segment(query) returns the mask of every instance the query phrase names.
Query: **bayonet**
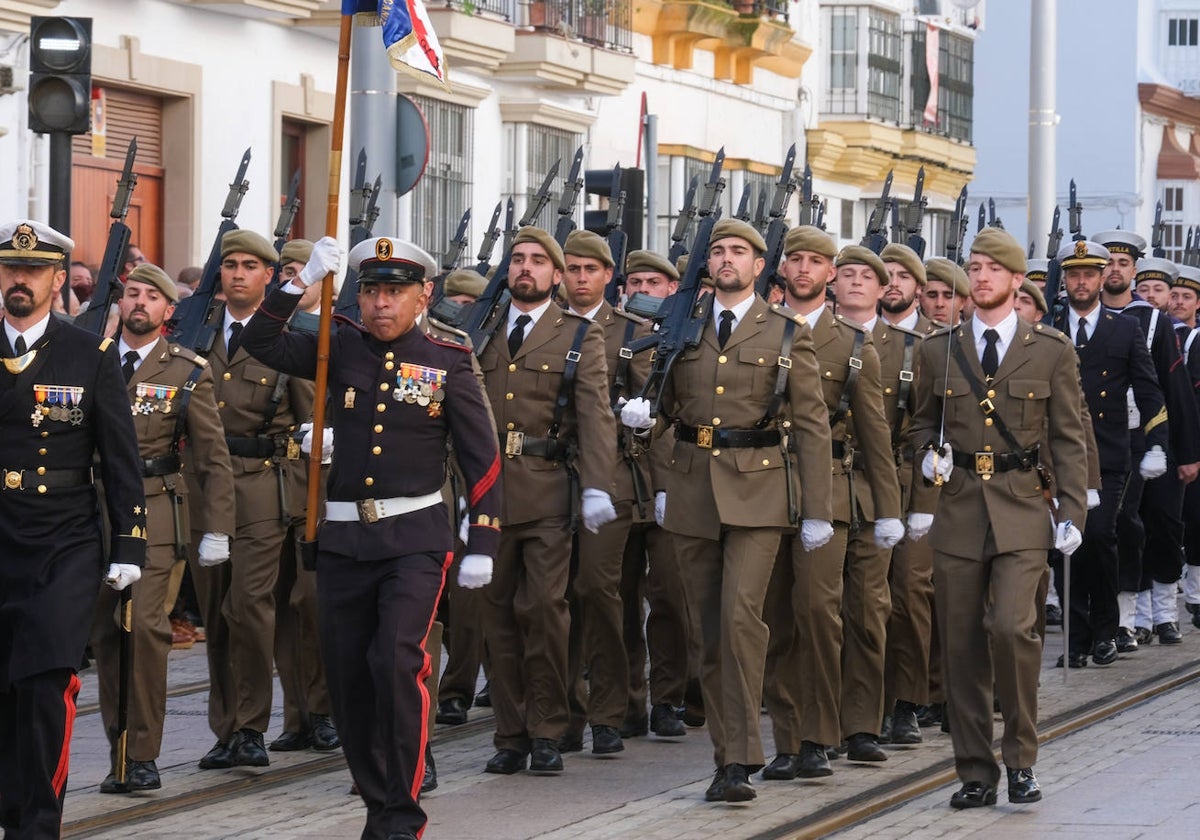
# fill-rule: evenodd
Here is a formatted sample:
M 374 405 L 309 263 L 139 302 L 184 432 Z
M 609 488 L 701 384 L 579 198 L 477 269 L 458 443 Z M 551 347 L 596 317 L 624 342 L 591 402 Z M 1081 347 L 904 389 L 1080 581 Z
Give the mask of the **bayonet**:
M 725 158 L 725 151 L 723 145 L 719 150 L 712 165 L 709 181 L 704 184 L 698 213 L 702 218 L 718 212 L 720 198 L 726 184 L 722 174 L 723 165 Z
M 876 202 L 868 221 L 866 232 L 860 244 L 868 248 L 878 255 L 887 244 L 886 226 L 890 200 L 890 191 L 893 180 L 893 171 L 889 170 L 880 195 Z
M 698 176 L 693 176 L 690 180 L 681 212 L 677 218 L 671 237 L 672 245 L 669 251 L 668 259 L 673 264 L 682 256 L 687 253 L 686 238 L 689 227 L 696 214 L 696 194 L 699 187 Z
M 1069 219 L 1069 228 L 1073 241 L 1085 240 L 1085 236 L 1082 232 L 1081 216 L 1083 208 L 1079 203 L 1077 199 L 1077 190 L 1075 181 L 1072 178 L 1069 183 L 1069 203 L 1068 207 Z
M 374 225 L 380 214 L 380 209 L 378 205 L 378 200 L 381 190 L 381 174 L 377 174 L 376 178 L 372 185 L 370 194 L 367 199 L 365 216 L 362 222 L 361 226 L 365 231 L 368 239 L 373 231 Z
M 357 157 L 356 169 L 350 192 L 350 205 L 348 215 L 349 224 L 352 228 L 360 224 L 364 215 L 367 197 L 366 172 L 367 158 L 365 148 L 361 148 Z
M 813 180 L 811 166 L 806 164 L 801 182 L 801 200 L 799 210 L 799 225 L 812 225 L 815 209 L 813 205 Z
M 1061 246 L 1063 231 L 1060 225 L 1060 207 L 1056 205 L 1053 212 L 1052 221 L 1047 244 L 1046 258 L 1049 260 L 1056 259 L 1059 250 Z
M 490 259 L 496 243 L 502 234 L 499 225 L 499 219 L 504 203 L 503 201 L 498 201 L 477 255 L 477 265 L 475 270 L 484 277 L 490 269 Z
M 512 242 L 516 234 L 515 213 L 515 204 L 514 200 L 510 195 L 505 204 L 505 220 L 503 232 L 503 246 L 505 252 L 511 250 Z
M 734 218 L 749 223 L 751 219 L 749 207 L 752 197 L 752 185 L 749 183 L 745 183 Z
M 774 276 L 783 257 L 784 242 L 788 227 L 785 216 L 796 187 L 793 172 L 796 150 L 795 144 L 792 144 L 788 151 L 778 180 L 769 211 L 770 220 L 765 237 L 764 269 L 756 279 L 756 291 L 765 298 L 768 294 L 771 281 Z
M 542 211 L 551 198 L 553 181 L 557 176 L 561 163 L 561 158 L 554 163 L 541 185 L 529 203 L 524 214 L 518 222 L 519 227 L 534 225 Z
M 1155 214 L 1152 229 L 1151 251 L 1153 257 L 1165 257 L 1166 254 L 1164 246 L 1164 224 L 1162 219 L 1163 205 L 1161 200 L 1156 202 Z
M 301 172 L 298 168 L 294 173 L 289 184 L 288 192 L 281 210 L 273 233 L 276 240 L 277 250 L 288 238 L 300 205 L 298 193 L 300 182 Z
M 450 241 L 449 246 L 442 260 L 441 267 L 446 272 L 453 271 L 457 266 L 463 252 L 468 244 L 467 231 L 471 215 L 471 210 L 469 207 L 463 214 L 454 237 Z
M 112 221 L 92 298 L 92 304 L 75 319 L 75 326 L 101 336 L 106 328 L 111 305 L 118 299 L 121 293 L 119 278 L 123 269 L 122 259 L 130 241 L 132 231 L 125 223 L 138 175 L 133 171 L 137 148 L 137 140 L 134 136 L 128 146 L 125 161 L 110 211 Z M 64 283 L 64 296 L 69 292 L 69 286 Z
M 908 209 L 906 225 L 908 235 L 906 244 L 923 260 L 927 243 L 922 235 L 923 229 L 923 218 L 928 201 L 923 191 L 925 175 L 924 167 L 920 166 L 918 172 L 913 200 Z
M 986 209 L 985 202 L 980 201 L 978 215 L 977 234 L 983 231 L 987 224 Z
M 945 246 L 945 254 L 946 258 L 957 264 L 962 265 L 962 246 L 969 220 L 966 207 L 967 203 L 967 188 L 963 186 L 956 201 L 947 231 L 947 238 Z
M 1003 230 L 1004 226 L 1000 218 L 996 215 L 995 202 L 993 198 L 989 197 L 988 202 L 989 221 L 988 222 L 989 226 L 992 227 Z
M 899 244 L 902 240 L 906 231 L 902 224 L 898 200 L 893 199 L 889 202 L 891 222 L 890 235 L 890 242 Z
M 242 158 L 234 180 L 230 185 L 225 204 L 221 212 L 222 217 L 231 221 L 235 219 L 238 213 L 241 202 L 248 189 L 249 184 L 245 177 L 251 157 L 251 149 L 247 148 Z
M 566 239 L 575 228 L 574 214 L 578 196 L 584 185 L 584 178 L 581 171 L 584 154 L 583 149 L 581 145 L 576 152 L 569 172 L 565 180 L 563 192 L 557 209 L 558 219 L 555 235 L 555 239 L 561 247 L 565 245 Z M 615 192 L 610 195 L 615 198 Z

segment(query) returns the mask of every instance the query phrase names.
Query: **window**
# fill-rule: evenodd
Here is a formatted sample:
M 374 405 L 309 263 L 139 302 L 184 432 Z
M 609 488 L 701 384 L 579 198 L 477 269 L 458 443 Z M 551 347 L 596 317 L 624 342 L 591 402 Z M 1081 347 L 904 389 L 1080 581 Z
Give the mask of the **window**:
M 1200 20 L 1183 18 L 1179 19 L 1169 19 L 1168 24 L 1168 46 L 1195 46 L 1200 45 Z
M 472 148 L 474 109 L 447 103 L 425 96 L 413 95 L 414 100 L 426 118 L 430 140 L 429 158 L 424 174 L 412 192 L 412 228 L 414 241 L 440 262 L 457 230 L 460 219 L 471 203 L 472 181 Z M 468 243 L 465 254 L 473 253 Z
M 280 161 L 280 183 L 283 193 L 280 198 L 281 208 L 287 199 L 287 193 L 293 176 L 297 171 L 300 175 L 297 196 L 300 200 L 300 207 L 304 206 L 305 195 L 304 164 L 306 153 L 306 132 L 304 126 L 294 121 L 284 119 L 282 126 L 282 143 Z M 287 235 L 289 239 L 305 238 L 304 215 L 297 212 Z
M 938 38 L 938 88 L 937 105 L 938 115 L 936 127 L 931 128 L 935 133 L 971 143 L 973 120 L 973 41 L 942 29 Z M 930 84 L 926 63 L 926 31 L 922 26 L 912 35 L 912 72 L 911 77 L 912 101 L 911 124 L 915 126 L 927 125 L 924 119 L 924 109 L 929 96 Z
M 831 29 L 829 78 L 827 94 L 827 110 L 833 113 L 857 113 L 857 10 L 853 8 L 831 9 Z
M 1166 252 L 1165 257 L 1179 264 L 1183 261 L 1185 243 L 1184 224 L 1184 187 L 1170 186 L 1164 189 L 1162 222 L 1163 226 L 1163 247 Z
M 551 186 L 548 200 L 532 224 L 552 232 L 557 224 L 557 204 L 562 194 L 564 180 L 568 173 L 577 148 L 582 144 L 582 135 L 573 132 L 530 124 L 528 128 L 528 165 L 527 178 L 528 190 L 525 196 L 517 199 L 515 211 L 518 219 L 523 215 L 555 162 L 559 160 L 559 170 Z
M 869 14 L 867 72 L 867 115 L 898 124 L 900 118 L 901 58 L 901 38 L 899 17 L 883 13 L 872 9 Z

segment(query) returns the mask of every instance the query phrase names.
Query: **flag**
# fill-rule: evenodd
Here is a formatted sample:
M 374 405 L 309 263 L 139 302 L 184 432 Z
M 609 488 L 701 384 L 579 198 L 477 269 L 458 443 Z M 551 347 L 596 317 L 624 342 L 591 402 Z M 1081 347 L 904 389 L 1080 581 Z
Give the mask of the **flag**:
M 342 15 L 356 15 L 360 24 L 382 26 L 383 41 L 393 68 L 421 76 L 433 76 L 442 86 L 447 86 L 444 54 L 422 0 L 342 0 Z
M 923 115 L 924 122 L 938 125 L 939 75 L 939 38 L 940 30 L 930 22 L 927 26 L 926 41 L 926 68 L 930 83 L 930 89 Z

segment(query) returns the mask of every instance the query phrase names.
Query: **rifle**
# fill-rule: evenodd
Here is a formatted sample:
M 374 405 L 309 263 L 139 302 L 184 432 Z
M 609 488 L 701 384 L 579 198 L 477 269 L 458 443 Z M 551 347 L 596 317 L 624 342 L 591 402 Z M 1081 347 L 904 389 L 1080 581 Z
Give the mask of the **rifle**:
M 1081 217 L 1083 208 L 1077 199 L 1077 193 L 1075 181 L 1072 178 L 1069 183 L 1069 203 L 1068 207 L 1069 221 L 1069 228 L 1073 241 L 1080 241 L 1086 239 L 1082 232 Z
M 1155 214 L 1152 229 L 1152 239 L 1151 243 L 1152 251 L 1152 256 L 1162 258 L 1166 256 L 1166 251 L 1164 247 L 1164 224 L 1162 218 L 1163 204 L 1159 200 L 1156 204 Z
M 581 145 L 576 151 L 571 168 L 565 180 L 563 193 L 557 209 L 558 221 L 554 237 L 559 246 L 564 246 L 569 235 L 576 227 L 574 220 L 575 205 L 579 194 L 584 185 L 584 179 L 581 173 L 581 169 L 583 161 L 583 148 Z
M 752 196 L 752 185 L 749 183 L 745 183 L 738 206 L 734 214 L 734 218 L 750 224 L 751 219 L 749 206 Z
M 823 231 L 826 230 L 825 221 L 825 217 L 827 210 L 827 199 L 821 199 L 818 207 L 814 221 L 814 225 Z M 814 198 L 814 202 L 816 202 L 817 198 Z
M 1047 324 L 1053 324 L 1061 292 L 1062 278 L 1062 271 L 1058 256 L 1063 234 L 1060 224 L 1060 207 L 1055 205 L 1048 237 L 1046 255 L 1048 260 L 1047 275 L 1044 291 L 1044 297 L 1049 310 L 1042 320 Z
M 906 227 L 908 235 L 906 244 L 923 260 L 926 246 L 926 242 L 922 235 L 923 217 L 928 200 L 923 191 L 925 173 L 922 165 L 918 172 L 913 201 L 909 206 L 906 221 Z
M 124 166 L 118 182 L 110 213 L 112 221 L 96 285 L 88 308 L 77 316 L 74 322 L 76 326 L 98 335 L 103 335 L 111 307 L 120 297 L 122 288 L 119 278 L 123 268 L 122 259 L 131 239 L 131 229 L 124 223 L 138 176 L 133 170 L 137 147 L 137 140 L 135 136 L 129 143 Z
M 890 191 L 893 179 L 893 172 L 889 171 L 881 193 L 869 218 L 866 232 L 860 243 L 878 255 L 888 243 L 885 227 L 890 198 Z
M 620 188 L 621 182 L 621 168 L 619 164 L 613 169 L 610 197 L 610 203 L 604 229 L 604 233 L 614 264 L 613 273 L 605 290 L 605 298 L 610 305 L 616 306 L 620 299 L 620 291 L 624 284 L 624 266 L 628 243 L 627 233 L 621 228 L 626 198 L 626 191 Z
M 377 200 L 381 187 L 381 175 L 377 175 L 373 184 L 362 183 L 352 194 L 353 200 L 350 215 L 351 227 L 349 241 L 350 249 L 371 237 L 373 225 L 379 214 Z M 357 300 L 359 286 L 357 271 L 348 268 L 333 311 L 354 322 L 359 321 L 360 309 Z M 360 152 L 359 161 L 360 171 L 365 168 L 365 152 Z
M 280 253 L 288 240 L 300 203 L 298 192 L 300 181 L 301 171 L 297 168 L 290 181 L 287 196 L 283 204 L 273 232 L 275 252 Z M 272 279 L 268 287 L 268 293 L 282 284 L 282 266 L 280 262 L 276 262 L 274 268 Z
M 454 326 L 462 319 L 462 304 L 445 297 L 444 286 L 446 275 L 455 269 L 461 255 L 467 244 L 467 229 L 472 211 L 468 208 L 461 217 L 459 225 L 441 262 L 442 273 L 433 280 L 433 290 L 428 307 L 430 314 L 441 322 Z
M 501 234 L 499 226 L 499 219 L 503 206 L 503 201 L 498 201 L 494 211 L 477 256 L 477 263 L 474 270 L 482 276 L 486 276 L 491 267 L 490 260 L 495 245 Z
M 981 232 L 986 226 L 986 212 L 985 203 L 981 201 L 979 206 L 977 230 L 977 234 Z
M 674 265 L 680 257 L 688 253 L 686 242 L 687 231 L 696 215 L 696 207 L 695 203 L 698 186 L 698 177 L 693 175 L 686 193 L 683 207 L 680 212 L 671 236 L 672 244 L 668 254 L 668 260 Z
M 509 197 L 506 202 L 505 209 L 505 220 L 503 232 L 503 250 L 506 252 L 511 250 L 512 241 L 516 233 L 516 225 L 514 224 L 515 210 L 515 204 L 513 198 Z
M 906 230 L 901 221 L 901 216 L 898 200 L 892 199 L 889 203 L 891 223 L 890 236 L 889 241 L 892 243 L 900 243 L 904 237 Z
M 969 221 L 966 208 L 967 198 L 967 187 L 963 186 L 957 199 L 947 232 L 947 241 L 945 247 L 945 257 L 961 266 L 963 257 L 962 249 L 966 231 Z
M 767 195 L 765 190 L 759 190 L 757 198 L 757 203 L 756 212 L 753 225 L 760 234 L 765 234 L 770 222 L 770 218 L 767 211 Z
M 512 249 L 510 242 L 483 293 L 472 305 L 461 327 L 468 335 L 477 357 L 482 355 L 500 323 L 499 314 L 510 299 L 507 281 Z M 525 214 L 518 223 L 522 226 L 528 226 L 535 220 L 550 199 L 551 186 L 561 164 L 561 158 L 553 166 L 529 204 Z M 508 205 L 510 217 L 513 211 L 513 201 L 509 198 Z
M 247 147 L 234 178 L 230 185 L 225 204 L 221 211 L 222 220 L 205 266 L 199 286 L 194 294 L 180 302 L 175 313 L 176 317 L 170 340 L 206 357 L 210 353 L 217 332 L 222 326 L 209 323 L 211 315 L 217 303 L 215 296 L 219 285 L 222 257 L 221 252 L 222 240 L 226 233 L 237 229 L 235 221 L 242 200 L 249 186 L 245 176 L 251 158 L 251 149 Z
M 765 238 L 766 250 L 764 254 L 765 262 L 764 269 L 756 279 L 755 284 L 756 291 L 761 297 L 767 298 L 772 278 L 776 275 L 783 256 L 784 243 L 788 227 L 785 216 L 796 187 L 793 175 L 793 170 L 797 147 L 793 143 L 787 152 L 782 170 L 776 185 L 769 212 L 770 221 Z
M 815 212 L 811 166 L 806 163 L 801 182 L 801 197 L 798 224 L 802 226 L 812 225 Z
M 1003 230 L 1004 226 L 1002 222 L 996 214 L 995 207 L 995 203 L 993 198 L 989 197 L 988 202 L 988 211 L 989 215 L 988 222 L 988 226 Z

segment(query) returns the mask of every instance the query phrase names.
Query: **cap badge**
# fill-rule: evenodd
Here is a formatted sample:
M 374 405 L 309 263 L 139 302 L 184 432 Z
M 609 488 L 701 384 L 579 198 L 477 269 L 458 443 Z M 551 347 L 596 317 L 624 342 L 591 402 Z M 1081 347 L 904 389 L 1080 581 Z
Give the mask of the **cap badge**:
M 1074 254 L 1075 258 L 1082 258 L 1088 256 L 1088 250 L 1086 240 L 1080 240 L 1075 243 Z
M 32 251 L 38 246 L 38 238 L 33 228 L 29 225 L 24 223 L 18 226 L 11 240 L 12 245 L 16 250 L 23 251 Z
M 386 238 L 380 238 L 376 244 L 375 251 L 376 259 L 386 262 L 391 260 L 393 252 L 393 246 L 391 241 Z

